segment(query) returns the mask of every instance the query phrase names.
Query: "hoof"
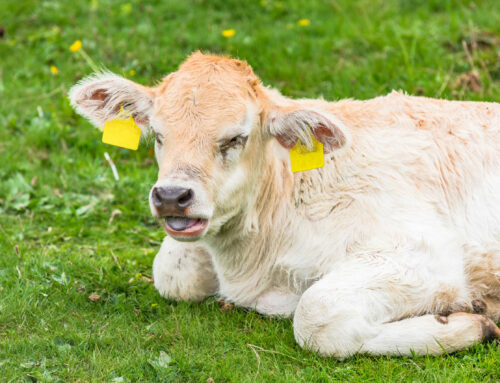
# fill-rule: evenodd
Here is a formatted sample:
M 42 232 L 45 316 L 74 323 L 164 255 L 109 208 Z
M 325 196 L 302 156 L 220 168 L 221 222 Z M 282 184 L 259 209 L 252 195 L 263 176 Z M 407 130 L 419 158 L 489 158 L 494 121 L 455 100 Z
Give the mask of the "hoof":
M 483 342 L 486 343 L 496 340 L 500 340 L 500 330 L 498 327 L 491 319 L 484 315 L 482 315 L 481 318 L 481 325 L 483 337 Z

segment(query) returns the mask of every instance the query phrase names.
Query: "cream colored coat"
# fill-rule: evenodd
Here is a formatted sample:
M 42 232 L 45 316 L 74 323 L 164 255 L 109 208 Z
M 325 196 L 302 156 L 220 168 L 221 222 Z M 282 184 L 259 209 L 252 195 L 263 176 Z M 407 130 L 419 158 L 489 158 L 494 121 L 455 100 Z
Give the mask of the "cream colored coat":
M 121 104 L 126 106 L 143 129 L 151 128 L 157 136 L 156 153 L 160 171 L 156 186 L 180 185 L 193 189 L 196 199 L 186 216 L 207 219 L 207 229 L 195 239 L 166 237 L 153 265 L 155 286 L 164 297 L 197 301 L 215 293 L 236 304 L 269 315 L 293 316 L 295 336 L 301 346 L 341 358 L 360 352 L 376 354 L 416 354 L 451 352 L 500 335 L 500 331 L 489 318 L 500 318 L 500 104 L 448 101 L 409 96 L 398 92 L 366 101 L 291 100 L 262 85 L 245 62 L 196 53 L 157 87 L 147 88 L 106 72 L 86 79 L 72 89 L 70 98 L 77 111 L 99 126 L 117 114 Z M 288 150 L 299 138 L 308 143 L 310 131 L 326 145 L 325 164 L 321 169 L 291 173 Z M 221 148 L 235 135 L 245 139 L 225 152 Z

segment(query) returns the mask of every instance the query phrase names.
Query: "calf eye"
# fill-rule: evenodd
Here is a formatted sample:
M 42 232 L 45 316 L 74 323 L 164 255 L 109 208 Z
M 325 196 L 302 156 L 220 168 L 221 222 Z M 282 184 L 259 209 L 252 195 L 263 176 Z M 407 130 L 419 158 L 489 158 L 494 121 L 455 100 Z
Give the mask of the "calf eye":
M 163 140 L 162 136 L 157 133 L 155 133 L 155 138 L 156 142 L 158 145 L 162 145 L 163 144 Z
M 221 152 L 225 153 L 226 152 L 230 149 L 239 146 L 245 145 L 247 138 L 248 137 L 240 135 L 232 138 L 231 139 L 224 142 L 220 145 L 220 148 Z
M 225 146 L 234 146 L 240 143 L 241 139 L 241 137 L 239 136 L 235 137 L 234 137 L 230 140 L 226 142 Z

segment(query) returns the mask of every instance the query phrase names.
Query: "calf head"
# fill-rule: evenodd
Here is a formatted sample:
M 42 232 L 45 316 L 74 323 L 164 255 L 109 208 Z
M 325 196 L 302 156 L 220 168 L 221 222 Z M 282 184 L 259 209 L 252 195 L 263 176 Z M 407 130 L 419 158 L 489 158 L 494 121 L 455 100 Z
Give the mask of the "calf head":
M 339 121 L 321 111 L 301 107 L 300 103 L 281 96 L 278 92 L 262 86 L 250 67 L 242 61 L 199 53 L 195 53 L 186 60 L 177 71 L 170 74 L 156 87 L 148 88 L 110 73 L 96 74 L 83 80 L 71 89 L 69 96 L 75 109 L 98 127 L 102 127 L 106 121 L 115 117 L 122 106 L 133 114 L 134 119 L 144 132 L 149 132 L 155 135 L 155 153 L 159 168 L 158 179 L 151 190 L 149 198 L 151 210 L 154 216 L 165 218 L 165 229 L 174 238 L 180 240 L 196 240 L 207 234 L 218 232 L 232 218 L 252 207 L 250 203 L 259 183 L 273 181 L 264 179 L 264 167 L 270 165 L 269 152 L 286 157 L 286 150 L 292 147 L 298 139 L 307 144 L 311 143 L 311 134 L 324 143 L 327 151 L 342 147 L 347 139 Z

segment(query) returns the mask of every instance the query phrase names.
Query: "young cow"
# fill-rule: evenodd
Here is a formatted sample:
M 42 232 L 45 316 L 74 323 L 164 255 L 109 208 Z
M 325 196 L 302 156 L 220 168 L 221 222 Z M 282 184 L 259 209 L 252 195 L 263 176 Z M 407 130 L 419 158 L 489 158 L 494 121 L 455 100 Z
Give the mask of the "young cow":
M 196 52 L 157 86 L 150 89 L 110 73 L 96 74 L 78 83 L 69 94 L 74 109 L 100 127 L 124 106 L 143 130 L 151 129 L 156 137 L 155 152 L 159 167 L 158 179 L 149 196 L 152 214 L 164 218 L 167 235 L 153 263 L 155 286 L 164 297 L 185 300 L 200 300 L 215 293 L 234 303 L 267 315 L 292 316 L 296 340 L 300 345 L 341 359 L 359 352 L 375 354 L 436 354 L 455 351 L 500 336 L 500 331 L 493 321 L 500 318 L 500 103 L 460 102 L 408 96 L 398 92 L 366 101 L 343 100 L 336 103 L 310 99 L 292 100 L 263 85 L 245 62 Z M 299 140 L 311 147 L 311 134 L 324 145 L 324 167 L 292 174 L 289 150 Z

